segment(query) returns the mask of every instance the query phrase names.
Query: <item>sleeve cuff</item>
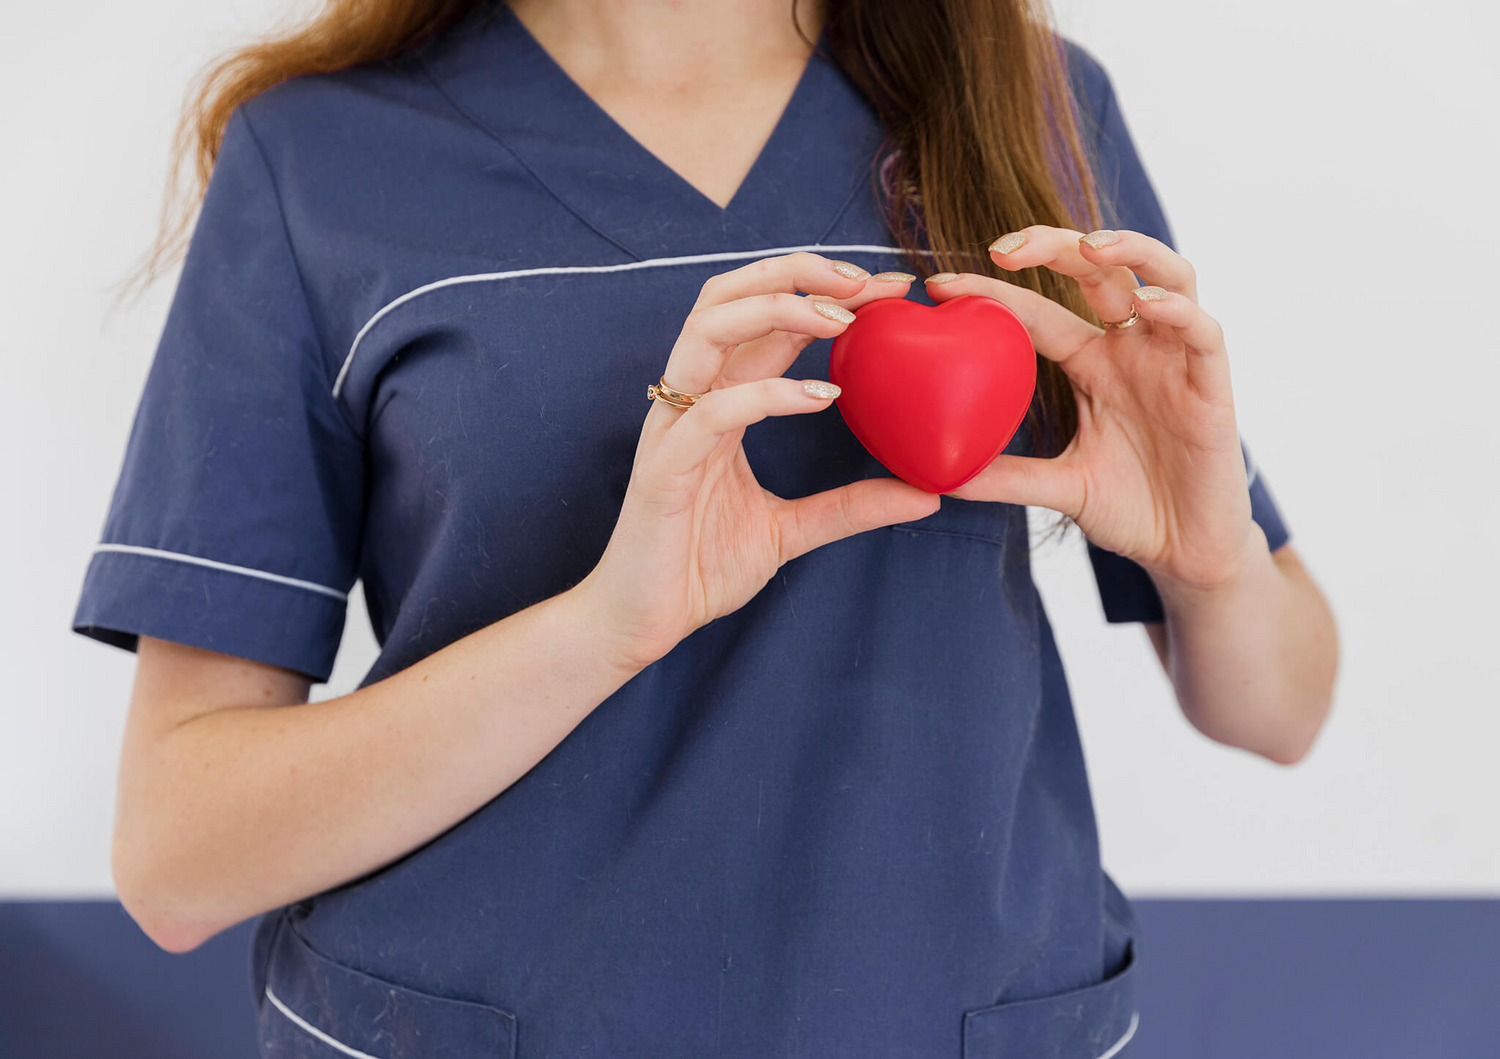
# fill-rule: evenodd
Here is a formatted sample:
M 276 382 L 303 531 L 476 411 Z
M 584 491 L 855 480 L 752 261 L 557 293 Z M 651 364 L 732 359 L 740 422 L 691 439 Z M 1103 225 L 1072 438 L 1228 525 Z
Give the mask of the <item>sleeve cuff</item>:
M 1165 621 L 1164 609 L 1154 583 L 1143 567 L 1115 553 L 1100 548 L 1089 541 L 1087 551 L 1097 582 L 1106 621 L 1110 623 L 1144 622 L 1160 623 Z M 1273 553 L 1290 541 L 1290 534 L 1266 486 L 1257 481 L 1251 486 L 1252 517 L 1266 535 L 1269 550 Z
M 155 549 L 104 550 L 129 546 L 103 545 L 91 557 L 72 624 L 72 630 L 104 643 L 135 652 L 141 634 L 282 667 L 303 673 L 319 684 L 328 680 L 341 639 L 347 608 L 347 595 L 336 589 L 280 575 Z
M 1154 583 L 1145 569 L 1138 564 L 1115 553 L 1101 548 L 1089 542 L 1087 546 L 1088 557 L 1093 568 L 1106 621 L 1110 623 L 1142 622 L 1159 623 L 1166 621 L 1163 606 Z
M 1145 569 L 1132 561 L 1088 542 L 1087 553 L 1094 572 L 1106 620 L 1111 623 L 1141 622 L 1158 623 L 1165 621 L 1164 609 L 1154 583 Z M 1290 541 L 1290 532 L 1280 511 L 1248 448 L 1241 439 L 1241 449 L 1247 473 L 1252 519 L 1264 532 L 1269 550 L 1273 553 Z
M 1252 517 L 1265 533 L 1270 551 L 1274 553 L 1290 540 L 1290 532 L 1265 480 L 1259 475 L 1252 458 L 1246 449 L 1246 458 L 1249 465 L 1250 480 L 1249 491 L 1252 509 Z

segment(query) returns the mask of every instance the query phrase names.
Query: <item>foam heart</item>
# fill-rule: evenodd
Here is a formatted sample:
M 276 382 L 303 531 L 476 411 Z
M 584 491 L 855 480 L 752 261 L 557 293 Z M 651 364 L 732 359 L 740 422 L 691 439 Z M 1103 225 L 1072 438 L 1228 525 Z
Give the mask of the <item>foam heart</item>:
M 897 477 L 930 493 L 951 492 L 980 472 L 1005 448 L 1024 418 L 1035 390 L 1036 356 L 1030 336 L 1014 311 L 987 296 L 963 295 L 931 307 L 909 299 L 879 299 L 856 309 L 856 319 L 832 342 L 828 378 L 843 389 L 835 404 L 852 432 L 876 459 Z

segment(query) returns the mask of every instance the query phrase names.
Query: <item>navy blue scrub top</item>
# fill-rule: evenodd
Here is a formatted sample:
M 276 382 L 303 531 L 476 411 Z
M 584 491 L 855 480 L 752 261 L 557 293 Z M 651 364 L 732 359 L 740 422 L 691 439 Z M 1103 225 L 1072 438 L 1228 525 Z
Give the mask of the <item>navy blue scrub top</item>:
M 790 561 L 745 607 L 703 627 L 604 701 L 524 777 L 449 829 L 384 868 L 257 918 L 250 966 L 263 1055 L 658 1059 L 1103 1057 L 1126 1054 L 1136 1027 L 1136 918 L 1101 865 L 1087 777 L 1064 673 L 1030 570 L 1024 507 L 944 497 L 933 516 L 841 539 Z M 141 399 L 99 545 L 88 564 L 73 629 L 132 651 L 141 633 L 329 677 L 352 584 L 360 578 L 381 653 L 361 686 L 381 680 L 469 633 L 572 586 L 595 566 L 620 510 L 647 401 L 684 319 L 710 275 L 802 247 L 878 270 L 903 266 L 870 187 L 882 127 L 866 101 L 825 57 L 812 58 L 770 139 L 727 209 L 706 198 L 616 125 L 499 3 L 484 6 L 403 60 L 285 82 L 242 105 L 230 121 Z M 771 492 L 795 498 L 885 471 L 830 409 L 751 425 L 743 442 L 753 472 Z M 1111 225 L 1171 238 L 1100 65 L 1068 42 Z M 1104 612 L 1111 621 L 1160 621 L 1160 601 L 1139 566 L 1092 550 Z M 1277 549 L 1288 537 L 1262 476 L 1252 473 L 1253 514 Z M 829 341 L 809 344 L 787 375 L 826 378 Z

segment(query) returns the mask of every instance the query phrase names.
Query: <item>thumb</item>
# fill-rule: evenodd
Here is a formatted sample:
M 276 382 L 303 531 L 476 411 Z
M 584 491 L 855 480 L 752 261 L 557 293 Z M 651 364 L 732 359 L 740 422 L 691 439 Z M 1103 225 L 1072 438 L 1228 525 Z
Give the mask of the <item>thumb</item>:
M 922 518 L 938 510 L 941 502 L 938 494 L 926 492 L 895 477 L 872 477 L 794 500 L 777 498 L 781 503 L 773 505 L 779 523 L 780 561 L 784 563 L 822 545 L 874 528 Z
M 1000 455 L 979 474 L 948 494 L 962 499 L 994 501 L 1046 508 L 1060 512 L 1076 520 L 1082 511 L 1086 490 L 1083 475 L 1075 463 L 1066 457 L 1044 458 L 1009 455 Z

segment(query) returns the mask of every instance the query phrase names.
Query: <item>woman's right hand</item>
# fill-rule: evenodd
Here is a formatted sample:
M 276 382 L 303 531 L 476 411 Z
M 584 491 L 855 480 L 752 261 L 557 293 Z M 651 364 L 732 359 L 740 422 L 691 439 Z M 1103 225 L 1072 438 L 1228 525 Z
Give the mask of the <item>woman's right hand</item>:
M 620 516 L 600 562 L 576 588 L 593 597 L 596 613 L 618 637 L 628 666 L 644 669 L 699 627 L 744 605 L 767 584 L 782 564 L 818 546 L 876 527 L 925 517 L 938 509 L 941 499 L 894 477 L 874 477 L 790 501 L 767 491 L 754 478 L 741 443 L 745 427 L 766 417 L 825 411 L 837 393 L 830 383 L 817 382 L 829 392 L 813 394 L 783 374 L 810 341 L 838 336 L 853 318 L 847 311 L 882 297 L 903 297 L 914 278 L 905 273 L 842 275 L 856 267 L 806 251 L 761 259 L 707 280 L 675 343 L 663 373 L 669 386 L 688 393 L 708 392 L 686 410 L 656 399 L 646 414 Z

